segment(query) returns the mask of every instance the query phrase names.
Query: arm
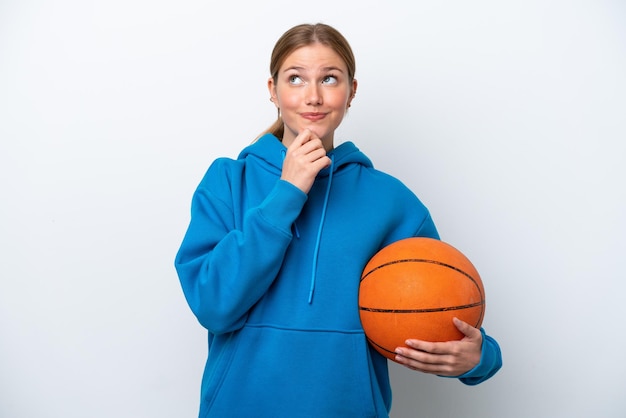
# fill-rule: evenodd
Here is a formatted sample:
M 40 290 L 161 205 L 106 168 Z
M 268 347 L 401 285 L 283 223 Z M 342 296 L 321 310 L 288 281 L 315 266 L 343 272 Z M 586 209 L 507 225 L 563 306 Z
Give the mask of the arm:
M 193 197 L 190 224 L 176 257 L 175 265 L 187 302 L 201 324 L 215 334 L 236 330 L 243 325 L 248 311 L 265 293 L 278 273 L 286 250 L 292 238 L 290 227 L 299 214 L 306 199 L 306 195 L 289 183 L 279 180 L 262 203 L 244 213 L 242 225 L 237 229 L 235 223 L 235 215 L 227 203 L 206 188 L 203 184 L 223 184 L 228 183 L 222 174 L 224 169 L 219 164 L 211 168 Z
M 225 166 L 214 163 L 193 196 L 191 221 L 176 258 L 175 264 L 185 296 L 189 305 L 201 324 L 214 333 L 224 333 L 240 328 L 245 321 L 249 310 L 267 291 L 277 276 L 287 249 L 292 239 L 291 226 L 299 215 L 307 199 L 307 194 L 318 172 L 330 163 L 320 139 L 306 129 L 288 147 L 283 164 L 281 178 L 260 205 L 249 209 L 243 216 L 242 226 L 237 225 L 235 211 L 241 209 L 233 207 L 231 195 L 241 193 L 245 185 L 225 175 Z M 224 197 L 218 196 L 205 185 L 218 185 L 215 190 L 226 191 Z

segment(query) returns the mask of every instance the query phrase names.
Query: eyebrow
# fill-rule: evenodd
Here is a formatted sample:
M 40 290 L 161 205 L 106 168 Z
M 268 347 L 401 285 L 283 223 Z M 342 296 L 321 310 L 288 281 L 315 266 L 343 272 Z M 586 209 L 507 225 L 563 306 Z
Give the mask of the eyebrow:
M 341 68 L 333 66 L 328 66 L 330 67 L 324 67 L 320 69 L 324 72 L 335 71 L 342 73 L 344 72 Z M 282 71 L 284 72 L 292 70 L 301 71 L 302 71 L 306 68 L 302 67 L 296 66 L 293 66 L 286 68 Z

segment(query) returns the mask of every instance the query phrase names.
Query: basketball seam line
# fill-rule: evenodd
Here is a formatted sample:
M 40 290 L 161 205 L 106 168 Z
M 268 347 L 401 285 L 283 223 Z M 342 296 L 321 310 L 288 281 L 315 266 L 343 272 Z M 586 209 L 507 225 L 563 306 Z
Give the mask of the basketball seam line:
M 396 353 L 384 347 L 372 340 L 368 338 L 367 337 L 367 341 L 371 344 L 390 354 L 395 355 Z
M 470 304 L 462 305 L 450 307 L 430 308 L 412 309 L 390 309 L 376 308 L 360 307 L 360 310 L 365 311 L 371 312 L 386 313 L 421 313 L 440 312 L 458 310 L 466 309 L 481 306 L 485 304 L 484 300 Z
M 477 282 L 471 275 L 460 269 L 452 265 L 445 263 L 433 260 L 425 259 L 405 259 L 395 260 L 382 264 L 374 268 L 361 277 L 361 282 L 368 276 L 375 271 L 384 267 L 391 265 L 405 262 L 426 263 L 434 264 L 446 267 L 456 271 L 462 274 L 468 278 L 476 285 L 478 289 L 482 299 L 484 299 L 484 295 Z

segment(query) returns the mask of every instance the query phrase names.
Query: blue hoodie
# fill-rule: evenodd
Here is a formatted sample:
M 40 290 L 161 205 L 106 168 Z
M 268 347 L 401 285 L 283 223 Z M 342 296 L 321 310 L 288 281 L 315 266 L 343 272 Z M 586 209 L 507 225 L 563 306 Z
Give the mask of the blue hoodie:
M 358 292 L 362 270 L 373 254 L 390 243 L 412 236 L 439 237 L 427 209 L 409 189 L 398 180 L 375 169 L 369 159 L 351 142 L 343 143 L 329 153 L 333 165 L 320 172 L 308 194 L 280 178 L 286 148 L 275 136 L 268 133 L 242 151 L 237 159 L 219 158 L 211 165 L 193 195 L 190 224 L 174 262 L 186 300 L 199 321 L 208 331 L 209 354 L 202 380 L 200 417 L 339 417 L 387 417 L 391 406 L 391 390 L 386 359 L 368 345 L 359 319 Z M 483 353 L 480 365 L 459 378 L 466 384 L 477 384 L 493 375 L 500 366 L 500 353 L 497 343 L 483 332 Z

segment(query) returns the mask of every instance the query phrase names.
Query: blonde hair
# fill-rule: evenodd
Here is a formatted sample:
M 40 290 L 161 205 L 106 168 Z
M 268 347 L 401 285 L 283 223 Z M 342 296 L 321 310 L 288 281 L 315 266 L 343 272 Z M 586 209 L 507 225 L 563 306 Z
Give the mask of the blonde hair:
M 299 48 L 317 43 L 327 46 L 334 50 L 343 60 L 347 67 L 349 81 L 351 84 L 354 79 L 356 69 L 356 65 L 354 55 L 350 45 L 344 36 L 334 28 L 328 25 L 321 23 L 314 24 L 301 24 L 293 27 L 285 32 L 277 41 L 272 52 L 270 63 L 270 74 L 276 85 L 278 76 L 278 72 L 287 57 L 294 51 Z M 284 133 L 284 124 L 280 114 L 280 109 L 278 109 L 278 116 L 276 121 L 268 128 L 259 135 L 257 139 L 265 134 L 270 133 L 282 140 Z

